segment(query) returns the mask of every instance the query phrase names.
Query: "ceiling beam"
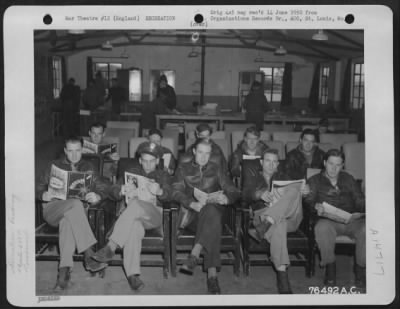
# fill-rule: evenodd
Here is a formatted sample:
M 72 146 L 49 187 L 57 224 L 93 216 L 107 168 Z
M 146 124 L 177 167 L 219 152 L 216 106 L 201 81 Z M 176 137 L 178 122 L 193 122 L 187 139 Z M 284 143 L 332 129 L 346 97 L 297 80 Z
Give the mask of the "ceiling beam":
M 275 51 L 275 48 L 256 46 L 247 46 L 235 44 L 208 43 L 201 43 L 195 45 L 200 46 L 222 48 L 241 48 L 259 50 L 273 52 Z M 187 43 L 179 42 L 175 43 L 167 42 L 140 42 L 132 44 L 125 42 L 123 43 L 114 43 L 112 47 L 117 47 L 137 45 L 148 46 L 182 46 L 193 47 L 194 45 L 191 43 Z M 68 52 L 72 51 L 76 52 L 86 50 L 95 49 L 99 49 L 102 47 L 98 44 L 94 45 L 77 47 L 73 50 L 69 48 L 65 48 L 61 49 L 57 48 L 50 49 L 51 52 Z M 308 57 L 326 59 L 328 58 L 320 55 L 302 52 L 293 51 L 291 54 Z
M 344 41 L 354 45 L 360 48 L 364 48 L 364 45 L 342 34 L 337 32 L 338 31 L 330 30 L 325 30 L 326 32 L 335 36 L 343 40 Z

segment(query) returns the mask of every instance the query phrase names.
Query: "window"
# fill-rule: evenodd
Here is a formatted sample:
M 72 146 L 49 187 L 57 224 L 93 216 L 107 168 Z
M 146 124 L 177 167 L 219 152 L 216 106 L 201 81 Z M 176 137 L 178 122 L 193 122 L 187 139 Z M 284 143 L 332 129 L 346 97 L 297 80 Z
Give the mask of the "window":
M 352 86 L 352 108 L 355 109 L 359 109 L 363 108 L 364 102 L 364 64 L 362 63 L 354 63 L 353 67 Z
M 122 69 L 122 64 L 120 63 L 104 63 L 97 62 L 99 63 L 94 63 L 94 69 L 93 76 L 95 76 L 96 72 L 101 72 L 102 76 L 106 81 L 107 79 L 107 88 L 111 88 L 111 81 L 113 78 L 117 78 L 117 70 Z
M 327 104 L 328 102 L 328 83 L 330 70 L 329 66 L 321 66 L 320 77 L 320 84 L 319 95 L 320 103 L 323 104 Z
M 134 102 L 140 102 L 142 99 L 142 71 L 139 69 L 133 69 L 129 71 L 129 101 Z
M 282 90 L 283 82 L 284 66 L 272 66 L 270 67 L 260 67 L 260 71 L 264 72 L 264 93 L 266 97 L 269 102 L 273 102 L 280 103 L 282 98 Z
M 175 88 L 176 74 L 174 70 L 151 70 L 150 75 L 150 93 L 149 91 L 150 97 L 150 101 L 152 101 L 156 96 L 158 84 L 158 81 L 161 75 L 165 75 L 167 79 L 169 85 Z
M 53 89 L 53 97 L 56 99 L 60 97 L 60 95 L 62 87 L 62 60 L 60 56 L 53 56 L 52 59 L 52 69 Z

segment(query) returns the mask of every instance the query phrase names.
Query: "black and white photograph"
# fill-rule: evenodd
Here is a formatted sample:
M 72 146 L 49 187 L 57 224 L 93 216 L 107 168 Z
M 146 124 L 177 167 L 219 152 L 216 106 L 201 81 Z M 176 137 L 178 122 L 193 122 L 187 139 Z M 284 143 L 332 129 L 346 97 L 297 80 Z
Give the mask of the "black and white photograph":
M 393 109 L 393 85 L 388 70 L 392 64 L 390 57 L 382 57 L 382 67 L 376 66 L 375 53 L 384 49 L 378 44 L 371 44 L 371 37 L 380 42 L 376 24 L 364 17 L 374 12 L 371 8 L 350 13 L 337 7 L 330 13 L 328 8 L 261 6 L 205 6 L 168 9 L 160 16 L 132 8 L 94 11 L 69 7 L 65 10 L 32 11 L 37 18 L 21 32 L 30 38 L 30 85 L 28 89 L 29 121 L 31 139 L 28 144 L 32 187 L 27 195 L 20 196 L 9 186 L 6 191 L 13 200 L 7 207 L 7 244 L 7 265 L 10 285 L 16 283 L 24 271 L 29 277 L 28 296 L 42 306 L 78 305 L 80 296 L 86 296 L 90 304 L 100 295 L 106 304 L 114 297 L 121 297 L 124 305 L 148 305 L 165 296 L 176 296 L 177 304 L 188 305 L 191 297 L 216 305 L 226 302 L 233 304 L 291 304 L 292 296 L 276 299 L 280 294 L 296 294 L 301 304 L 323 302 L 321 294 L 336 304 L 377 303 L 376 286 L 385 282 L 388 287 L 383 302 L 390 302 L 394 292 L 394 263 L 394 206 L 392 141 L 388 141 L 388 155 L 376 148 L 376 140 L 394 137 L 394 126 L 386 109 Z M 91 173 L 93 179 L 81 198 L 56 199 L 48 192 L 53 181 L 48 167 L 53 166 L 66 171 Z M 150 179 L 147 191 L 153 203 L 140 199 L 136 190 L 128 193 L 125 182 L 129 173 Z M 84 152 L 84 140 L 98 148 L 113 144 L 116 152 L 111 155 Z M 17 125 L 7 121 L 18 110 L 16 105 L 6 117 L 6 146 L 10 155 L 22 149 L 7 143 L 7 134 Z M 193 193 L 196 189 L 208 194 L 221 192 L 214 200 L 195 199 Z M 24 230 L 18 225 L 22 204 L 29 210 Z M 385 8 L 375 7 L 377 19 L 387 29 Z M 8 83 L 10 102 L 15 102 L 21 89 Z M 12 9 L 8 14 L 7 34 L 17 18 Z M 185 22 L 179 22 L 177 10 L 190 15 Z M 172 158 L 166 166 L 159 161 L 167 154 Z M 274 183 L 281 183 L 278 199 L 274 193 Z M 10 49 L 5 52 L 5 67 L 12 57 Z M 378 161 L 384 164 L 385 174 L 375 166 Z M 15 83 L 18 75 L 14 72 L 10 79 Z M 173 299 L 157 305 L 174 304 Z M 5 35 L 5 42 L 17 43 Z M 9 169 L 19 157 L 13 156 Z M 370 222 L 382 214 L 382 220 Z

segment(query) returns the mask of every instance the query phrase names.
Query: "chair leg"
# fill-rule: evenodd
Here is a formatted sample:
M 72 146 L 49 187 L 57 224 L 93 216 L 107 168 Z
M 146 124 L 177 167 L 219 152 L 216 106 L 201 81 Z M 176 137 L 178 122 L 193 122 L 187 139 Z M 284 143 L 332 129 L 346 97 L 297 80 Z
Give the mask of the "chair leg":
M 171 250 L 170 245 L 170 212 L 164 211 L 163 225 L 164 233 L 164 254 L 163 258 L 164 262 L 163 269 L 163 275 L 166 280 L 168 277 L 169 268 L 170 264 L 170 254 Z
M 171 261 L 170 260 L 171 268 L 171 273 L 172 277 L 176 277 L 176 241 L 177 233 L 176 228 L 177 230 L 177 210 L 172 210 L 171 213 L 171 235 L 170 239 L 171 241 L 170 245 Z

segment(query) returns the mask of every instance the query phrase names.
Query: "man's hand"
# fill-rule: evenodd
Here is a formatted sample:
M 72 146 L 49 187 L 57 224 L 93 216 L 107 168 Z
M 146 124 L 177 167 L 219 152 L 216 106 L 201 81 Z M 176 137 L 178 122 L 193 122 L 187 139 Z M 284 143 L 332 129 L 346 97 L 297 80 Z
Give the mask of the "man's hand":
M 201 210 L 204 206 L 204 204 L 200 202 L 191 202 L 189 206 L 192 209 L 197 212 L 200 212 Z
M 101 199 L 100 195 L 97 195 L 99 194 L 92 192 L 90 192 L 85 195 L 85 201 L 86 201 L 90 204 L 97 204 Z
M 136 197 L 138 194 L 136 186 L 132 184 L 121 185 L 121 190 L 120 194 L 127 197 L 129 199 Z
M 350 218 L 348 222 L 346 223 L 348 224 L 354 221 L 362 218 L 365 217 L 365 213 L 361 213 L 357 212 L 355 213 L 353 213 Z
M 111 153 L 110 155 L 110 159 L 114 160 L 112 161 L 116 161 L 120 160 L 120 158 L 119 154 L 115 152 L 116 153 Z
M 306 196 L 306 195 L 310 194 L 311 190 L 310 191 L 310 186 L 307 184 L 302 187 L 300 193 L 301 191 L 302 196 Z
M 157 182 L 152 182 L 147 184 L 147 187 L 151 194 L 152 193 L 154 195 L 162 195 L 163 191 L 160 186 Z
M 47 202 L 50 201 L 51 201 L 52 197 L 50 193 L 47 191 L 45 191 L 44 193 L 43 191 L 42 200 Z
M 272 203 L 273 201 L 273 195 L 270 191 L 266 190 L 261 196 L 261 198 L 264 202 L 268 203 Z
M 315 206 L 315 208 L 317 211 L 318 216 L 322 216 L 324 212 L 324 209 L 321 203 L 316 203 Z
M 59 189 L 63 188 L 64 184 L 64 182 L 60 179 L 55 177 L 51 177 L 49 183 L 50 187 L 57 189 Z
M 228 203 L 228 197 L 224 194 L 223 193 L 219 195 L 218 196 L 216 199 L 216 203 L 222 205 L 227 205 Z

